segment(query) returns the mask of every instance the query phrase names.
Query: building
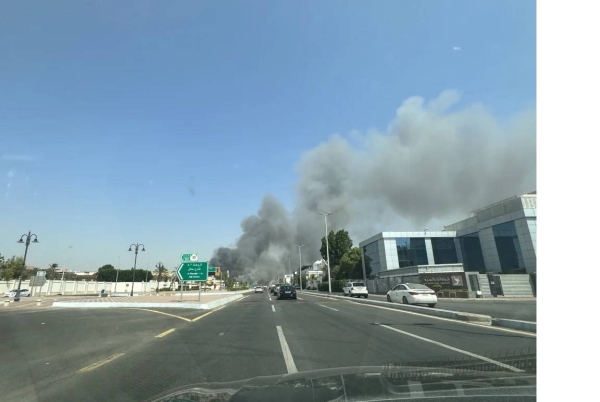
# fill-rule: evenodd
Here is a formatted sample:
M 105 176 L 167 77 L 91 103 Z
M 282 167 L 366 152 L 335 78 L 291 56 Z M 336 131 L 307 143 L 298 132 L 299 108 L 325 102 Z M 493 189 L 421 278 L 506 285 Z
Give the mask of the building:
M 359 243 L 363 256 L 363 267 L 365 267 L 364 256 L 370 257 L 371 275 L 376 275 L 383 271 L 422 265 L 453 264 L 461 262 L 460 251 L 456 237 L 456 233 L 451 231 L 432 231 L 424 230 L 417 232 L 381 232 Z
M 411 267 L 462 264 L 460 271 L 468 272 L 518 274 L 536 274 L 536 204 L 537 194 L 533 193 L 511 197 L 472 212 L 467 219 L 444 227 L 444 231 L 430 231 L 426 229 L 418 232 L 381 232 L 359 243 L 363 257 L 363 270 L 365 267 L 365 257 L 369 257 L 372 274 L 379 276 L 386 271 Z

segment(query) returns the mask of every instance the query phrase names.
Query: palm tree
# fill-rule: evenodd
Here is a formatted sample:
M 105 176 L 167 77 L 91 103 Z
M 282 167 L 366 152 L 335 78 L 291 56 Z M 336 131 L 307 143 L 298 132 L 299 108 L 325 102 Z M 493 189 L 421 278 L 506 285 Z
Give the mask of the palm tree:
M 157 277 L 157 283 L 156 292 L 158 293 L 160 286 L 161 279 L 163 279 L 163 277 L 168 278 L 168 270 L 161 261 L 156 264 L 156 268 L 154 272 L 154 273 Z
M 47 269 L 48 275 L 48 279 L 55 279 L 55 273 L 56 269 L 60 266 L 56 263 L 51 263 L 53 264 L 49 264 L 49 268 Z

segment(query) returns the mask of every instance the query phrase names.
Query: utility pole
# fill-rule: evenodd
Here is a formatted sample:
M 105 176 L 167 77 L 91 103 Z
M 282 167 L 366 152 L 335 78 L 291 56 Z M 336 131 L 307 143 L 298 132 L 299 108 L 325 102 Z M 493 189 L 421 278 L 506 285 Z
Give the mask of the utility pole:
M 325 237 L 326 243 L 327 257 L 328 279 L 329 291 L 329 295 L 331 295 L 331 280 L 330 259 L 329 254 L 328 237 L 327 216 L 333 214 L 330 212 L 318 212 L 318 214 L 324 216 L 325 222 Z
M 300 290 L 302 290 L 302 273 L 301 252 L 301 248 L 305 245 L 297 245 L 299 254 L 299 274 Z

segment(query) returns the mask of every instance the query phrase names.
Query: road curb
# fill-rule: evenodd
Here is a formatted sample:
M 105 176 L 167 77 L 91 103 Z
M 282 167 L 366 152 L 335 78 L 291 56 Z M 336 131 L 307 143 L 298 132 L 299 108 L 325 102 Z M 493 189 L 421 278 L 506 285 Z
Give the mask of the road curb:
M 492 326 L 502 327 L 507 328 L 529 332 L 536 333 L 536 322 L 532 322 L 516 320 L 497 318 L 492 318 Z
M 216 300 L 206 303 L 179 303 L 175 302 L 165 303 L 141 302 L 135 302 L 131 303 L 125 302 L 55 302 L 51 305 L 54 307 L 73 308 L 176 308 L 197 309 L 204 310 L 216 308 L 237 300 L 243 297 L 243 294 L 236 294 L 229 297 Z
M 332 295 L 323 296 L 308 292 L 302 292 L 310 295 L 311 294 L 318 297 L 332 298 L 354 302 L 360 304 L 364 304 L 390 308 L 398 310 L 412 312 L 432 316 L 446 318 L 460 321 L 473 323 L 490 326 L 492 325 L 492 316 L 469 313 L 438 309 L 394 303 L 365 299 L 360 299 L 350 298 L 346 296 L 338 296 Z

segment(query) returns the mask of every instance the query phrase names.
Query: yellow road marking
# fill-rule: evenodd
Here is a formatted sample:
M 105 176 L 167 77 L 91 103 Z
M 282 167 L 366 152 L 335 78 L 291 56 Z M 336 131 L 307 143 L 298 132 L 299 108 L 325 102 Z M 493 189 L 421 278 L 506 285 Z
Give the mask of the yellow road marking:
M 156 338 L 160 338 L 165 336 L 175 331 L 175 328 L 171 328 L 173 329 L 170 329 L 156 336 Z
M 117 353 L 105 359 L 99 361 L 90 365 L 79 370 L 78 369 L 78 373 L 82 373 L 89 372 L 99 367 L 112 361 L 125 354 L 126 353 Z
M 217 308 L 204 314 L 197 317 L 191 320 L 193 322 L 195 322 L 201 319 L 202 318 L 222 309 L 235 302 L 237 302 L 248 296 L 246 296 L 241 297 L 241 298 Z
M 152 312 L 165 315 L 183 320 L 187 322 L 192 322 L 192 320 L 187 318 L 159 311 L 149 309 L 139 308 L 135 308 L 140 310 Z

